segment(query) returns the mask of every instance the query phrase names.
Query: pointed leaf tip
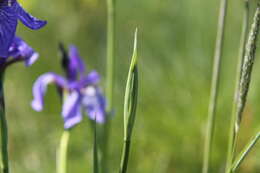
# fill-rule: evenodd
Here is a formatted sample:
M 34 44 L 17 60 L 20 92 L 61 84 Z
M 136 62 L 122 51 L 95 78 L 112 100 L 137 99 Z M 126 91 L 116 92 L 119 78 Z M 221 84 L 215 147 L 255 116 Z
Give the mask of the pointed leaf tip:
M 138 37 L 138 28 L 136 28 L 134 36 L 134 44 L 132 58 L 130 68 L 131 72 L 137 64 L 137 51 Z

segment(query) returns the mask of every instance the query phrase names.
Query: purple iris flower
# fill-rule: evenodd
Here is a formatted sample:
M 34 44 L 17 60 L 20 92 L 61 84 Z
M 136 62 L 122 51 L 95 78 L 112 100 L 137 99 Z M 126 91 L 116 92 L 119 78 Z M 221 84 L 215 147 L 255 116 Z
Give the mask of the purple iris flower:
M 20 38 L 16 36 L 15 36 L 8 50 L 7 57 L 8 58 L 0 58 L 0 68 L 1 70 L 5 70 L 6 67 L 16 62 L 24 61 L 25 62 L 25 66 L 29 66 L 31 65 L 38 59 L 39 55 L 39 54 L 32 49 L 25 41 Z
M 26 26 L 31 29 L 36 30 L 41 28 L 48 22 L 40 20 L 32 16 L 24 10 L 21 6 L 17 1 L 18 0 L 0 0 L 0 57 L 4 58 L 8 57 L 8 54 L 9 48 L 12 43 L 14 38 L 15 38 L 15 34 L 18 21 L 19 20 Z
M 105 105 L 106 107 L 105 99 L 98 84 L 100 80 L 100 76 L 96 71 L 92 71 L 85 75 L 86 70 L 83 62 L 81 59 L 75 46 L 70 46 L 69 54 L 65 60 L 67 62 L 63 66 L 65 67 L 66 73 L 66 78 L 51 72 L 43 74 L 38 78 L 34 84 L 33 89 L 33 95 L 32 108 L 37 111 L 41 111 L 43 109 L 44 101 L 44 96 L 47 89 L 47 85 L 53 83 L 59 88 L 63 91 L 64 100 L 61 113 L 63 117 L 64 121 L 64 128 L 69 129 L 73 127 L 77 124 L 82 120 L 82 109 L 86 112 L 90 119 L 95 120 L 99 123 L 104 123 L 105 119 Z

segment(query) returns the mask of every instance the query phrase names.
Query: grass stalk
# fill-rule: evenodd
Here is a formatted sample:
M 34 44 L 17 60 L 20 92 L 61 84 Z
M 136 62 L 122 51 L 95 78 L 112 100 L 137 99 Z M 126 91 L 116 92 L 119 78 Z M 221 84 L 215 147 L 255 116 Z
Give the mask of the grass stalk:
M 249 21 L 249 4 L 248 0 L 244 0 L 243 20 L 242 27 L 241 37 L 240 44 L 239 54 L 238 58 L 236 74 L 235 85 L 234 96 L 233 100 L 232 113 L 232 118 L 236 118 L 236 111 L 238 102 L 239 94 L 239 88 L 241 76 L 244 58 L 245 55 L 246 41 L 248 31 Z M 234 140 L 235 141 L 236 141 L 238 133 L 235 133 Z M 235 145 L 233 148 L 233 154 L 235 151 Z M 231 120 L 232 124 L 234 120 Z M 237 128 L 238 130 L 238 127 Z
M 122 153 L 120 167 L 119 173 L 126 173 L 127 171 L 128 162 L 129 158 L 130 150 L 131 138 L 134 125 L 135 121 L 137 104 L 138 88 L 138 79 L 137 58 L 137 29 L 135 33 L 134 49 L 132 58 L 129 70 L 126 87 L 125 93 L 124 108 L 124 140 Z
M 246 145 L 245 149 L 243 149 L 241 153 L 240 153 L 238 157 L 234 162 L 232 166 L 232 172 L 236 172 L 235 171 L 240 165 L 246 157 L 256 144 L 258 141 L 260 137 L 260 132 L 258 132 L 256 136 Z
M 7 122 L 5 114 L 5 109 L 4 92 L 4 71 L 2 71 L 0 75 L 0 121 L 1 129 L 0 127 L 1 133 L 1 172 L 4 173 L 8 173 L 9 171 L 9 167 L 8 150 L 8 129 Z
M 250 84 L 251 79 L 251 75 L 255 58 L 256 47 L 257 37 L 259 32 L 260 18 L 260 7 L 258 2 L 256 11 L 254 17 L 246 47 L 244 59 L 242 64 L 241 75 L 238 90 L 236 94 L 235 95 L 235 101 L 234 110 L 231 116 L 230 126 L 229 139 L 227 157 L 226 164 L 226 168 L 225 172 L 227 173 L 231 173 L 232 171 L 231 167 L 232 165 L 235 153 L 235 146 L 236 144 L 239 127 L 246 102 L 248 92 Z
M 216 112 L 217 100 L 219 88 L 219 79 L 221 64 L 221 59 L 223 52 L 223 43 L 225 27 L 226 16 L 227 6 L 227 0 L 221 0 L 219 15 L 218 24 L 216 43 L 214 57 L 214 62 L 213 69 L 211 86 L 210 99 L 208 109 L 208 114 L 207 127 L 205 140 L 204 147 L 203 166 L 202 171 L 204 173 L 208 173 L 209 169 L 211 153 L 212 143 L 214 131 Z
M 68 130 L 64 130 L 63 134 L 62 134 L 59 148 L 58 157 L 57 169 L 57 173 L 66 173 L 67 167 L 67 156 L 68 144 L 70 135 L 70 131 Z
M 115 9 L 115 0 L 107 0 L 107 58 L 106 73 L 107 77 L 106 82 L 106 92 L 107 104 L 107 108 L 106 112 L 107 112 L 106 118 L 107 120 L 105 124 L 104 123 L 103 141 L 102 156 L 101 161 L 102 169 L 102 173 L 106 173 L 110 171 L 109 170 L 107 166 L 107 159 L 108 161 L 107 154 L 109 141 L 110 123 L 110 118 L 113 107 L 113 102 L 114 102 L 113 98 L 114 82 L 114 76 L 115 46 L 115 16 L 116 18 Z

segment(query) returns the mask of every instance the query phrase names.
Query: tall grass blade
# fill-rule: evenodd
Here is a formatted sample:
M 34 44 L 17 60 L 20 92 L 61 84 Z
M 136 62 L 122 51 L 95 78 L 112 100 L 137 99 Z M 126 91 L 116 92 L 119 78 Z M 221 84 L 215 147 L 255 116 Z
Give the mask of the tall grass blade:
M 235 160 L 232 166 L 232 172 L 236 172 L 235 171 L 240 165 L 246 157 L 256 144 L 258 141 L 260 137 L 260 132 L 258 132 L 256 136 L 249 142 Z
M 205 140 L 204 147 L 203 165 L 202 172 L 204 173 L 208 173 L 209 169 L 211 153 L 212 143 L 214 131 L 217 101 L 218 94 L 219 88 L 219 77 L 221 65 L 221 59 L 223 51 L 223 44 L 225 25 L 226 18 L 227 4 L 227 0 L 221 0 L 220 9 L 219 13 L 218 26 L 215 51 L 214 57 L 214 61 L 212 77 L 211 90 L 210 95 L 210 99 L 208 109 L 208 114 L 207 127 Z
M 128 75 L 125 93 L 124 110 L 124 139 L 123 150 L 121 160 L 120 169 L 119 173 L 126 173 L 127 171 L 128 162 L 130 149 L 131 139 L 133 129 L 136 115 L 137 102 L 138 90 L 138 79 L 137 58 L 137 28 L 135 34 L 134 47 L 133 54 L 132 58 Z
M 259 30 L 260 20 L 260 7 L 258 2 L 253 22 L 249 35 L 245 52 L 245 55 L 242 68 L 241 77 L 239 84 L 239 89 L 237 94 L 238 98 L 235 110 L 235 113 L 233 113 L 231 119 L 230 130 L 228 148 L 226 167 L 226 173 L 230 173 L 232 171 L 231 168 L 234 157 L 235 151 L 235 147 L 237 139 L 237 134 L 239 129 L 239 125 L 241 120 L 245 105 L 251 79 L 251 75 L 255 58 L 256 46 L 257 38 Z
M 113 98 L 114 82 L 114 72 L 115 64 L 114 66 L 115 56 L 115 22 L 116 18 L 115 9 L 115 0 L 107 0 L 107 55 L 106 76 L 107 74 L 106 83 L 106 91 L 107 107 L 106 114 L 107 112 L 106 118 L 106 122 L 104 125 L 102 147 L 102 156 L 101 161 L 102 169 L 102 173 L 108 173 L 109 169 L 107 165 L 107 160 L 109 160 L 107 157 L 108 148 L 109 143 L 110 127 L 110 119 L 113 107 L 113 102 L 114 102 Z

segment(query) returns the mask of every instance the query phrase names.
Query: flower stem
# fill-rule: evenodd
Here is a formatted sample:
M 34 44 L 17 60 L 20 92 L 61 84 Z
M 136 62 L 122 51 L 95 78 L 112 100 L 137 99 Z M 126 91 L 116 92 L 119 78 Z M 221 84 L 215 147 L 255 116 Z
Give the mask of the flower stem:
M 1 172 L 3 173 L 7 173 L 9 172 L 8 155 L 8 131 L 7 122 L 5 114 L 5 110 L 4 93 L 4 85 L 3 87 L 4 79 L 4 72 L 1 72 L 0 77 L 0 112 L 1 136 Z
M 208 114 L 207 127 L 206 136 L 204 146 L 203 171 L 202 169 L 202 173 L 208 173 L 209 171 L 210 160 L 211 154 L 212 143 L 214 130 L 215 122 L 217 100 L 219 88 L 219 78 L 221 63 L 221 59 L 222 55 L 224 34 L 226 17 L 227 5 L 227 0 L 221 0 L 219 15 L 218 23 L 218 27 L 217 34 L 215 51 L 214 58 L 214 64 L 212 76 L 210 99 L 208 110 Z
M 93 173 L 98 173 L 99 171 L 98 156 L 98 149 L 97 136 L 97 132 L 96 121 L 96 117 L 95 120 L 93 124 L 95 125 L 93 125 L 94 133 L 94 138 L 93 153 Z
M 106 122 L 104 125 L 103 139 L 105 140 L 103 141 L 102 156 L 101 160 L 102 166 L 102 172 L 105 173 L 109 172 L 107 165 L 107 153 L 109 141 L 110 123 L 110 117 L 113 107 L 113 99 L 114 79 L 114 69 L 115 49 L 115 16 L 116 18 L 115 11 L 115 0 L 107 0 L 107 60 L 106 73 L 107 77 L 106 84 L 106 88 L 107 108 Z
M 68 145 L 70 133 L 68 130 L 64 130 L 63 135 L 62 133 L 59 149 L 58 158 L 57 173 L 66 173 L 67 165 L 67 155 Z

